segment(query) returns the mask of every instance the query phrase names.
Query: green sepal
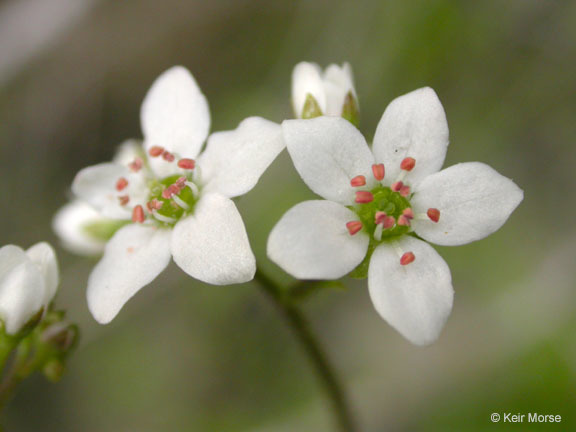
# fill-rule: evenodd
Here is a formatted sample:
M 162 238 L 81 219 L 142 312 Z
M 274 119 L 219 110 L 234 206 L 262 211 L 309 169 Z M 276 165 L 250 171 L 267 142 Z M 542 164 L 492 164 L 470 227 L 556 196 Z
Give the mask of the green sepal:
M 131 221 L 125 220 L 106 219 L 104 220 L 99 220 L 88 223 L 82 226 L 83 232 L 89 237 L 95 240 L 106 242 L 111 239 L 116 232 Z
M 358 128 L 360 119 L 359 106 L 357 101 L 351 90 L 349 91 L 345 99 L 342 111 L 342 117 L 347 120 L 351 123 Z
M 303 119 L 310 119 L 318 117 L 324 115 L 317 101 L 311 93 L 308 93 L 302 110 L 301 117 Z

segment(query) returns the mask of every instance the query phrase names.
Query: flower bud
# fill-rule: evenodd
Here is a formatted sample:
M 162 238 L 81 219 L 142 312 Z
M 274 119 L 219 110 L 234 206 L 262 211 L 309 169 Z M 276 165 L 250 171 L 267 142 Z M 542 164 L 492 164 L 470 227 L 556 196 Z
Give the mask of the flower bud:
M 292 101 L 296 117 L 304 119 L 313 118 L 322 115 L 344 117 L 357 126 L 359 112 L 356 94 L 354 87 L 352 72 L 349 64 L 345 63 L 341 66 L 333 64 L 328 66 L 324 72 L 316 63 L 301 62 L 294 68 L 292 76 Z

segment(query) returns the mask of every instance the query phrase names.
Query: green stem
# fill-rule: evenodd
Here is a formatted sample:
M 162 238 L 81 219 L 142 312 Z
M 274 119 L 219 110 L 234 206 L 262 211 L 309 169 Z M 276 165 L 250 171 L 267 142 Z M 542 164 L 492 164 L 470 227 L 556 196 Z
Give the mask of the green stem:
M 339 432 L 355 432 L 355 428 L 350 409 L 345 394 L 334 369 L 301 310 L 285 296 L 281 287 L 274 281 L 261 271 L 257 270 L 255 279 L 263 290 L 281 312 L 306 353 L 331 404 Z

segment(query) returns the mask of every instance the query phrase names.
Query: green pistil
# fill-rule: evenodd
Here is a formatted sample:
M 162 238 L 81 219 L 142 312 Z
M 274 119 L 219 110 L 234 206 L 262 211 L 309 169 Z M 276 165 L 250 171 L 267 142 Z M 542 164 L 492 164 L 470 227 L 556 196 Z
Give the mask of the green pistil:
M 370 191 L 374 197 L 373 202 L 362 204 L 358 204 L 348 207 L 357 214 L 363 225 L 362 230 L 369 235 L 370 241 L 367 253 L 364 259 L 350 274 L 351 277 L 361 279 L 367 277 L 369 264 L 372 254 L 378 245 L 382 243 L 391 241 L 409 232 L 411 227 L 396 225 L 392 228 L 382 230 L 381 240 L 377 240 L 374 235 L 377 226 L 375 223 L 375 216 L 378 211 L 384 212 L 389 216 L 393 216 L 397 223 L 404 210 L 411 207 L 410 202 L 398 192 L 394 192 L 389 188 L 380 185 Z
M 391 190 L 390 188 L 379 185 L 370 192 L 375 196 L 372 202 L 364 204 L 360 204 L 350 207 L 358 216 L 363 225 L 363 231 L 369 234 L 372 240 L 376 229 L 375 219 L 376 212 L 384 212 L 389 216 L 393 216 L 396 222 L 404 210 L 411 207 L 409 201 L 399 193 Z M 383 230 L 381 239 L 378 243 L 406 234 L 410 229 L 410 227 L 397 225 L 392 228 Z
M 150 184 L 150 193 L 148 201 L 151 201 L 155 199 L 162 203 L 162 207 L 155 211 L 160 215 L 174 220 L 174 222 L 164 222 L 154 218 L 155 222 L 161 226 L 172 226 L 183 217 L 193 212 L 197 199 L 189 186 L 187 186 L 181 189 L 181 190 L 176 196 L 188 206 L 188 210 L 183 208 L 172 198 L 167 199 L 162 196 L 162 192 L 176 182 L 182 175 L 172 175 L 161 180 L 157 180 Z

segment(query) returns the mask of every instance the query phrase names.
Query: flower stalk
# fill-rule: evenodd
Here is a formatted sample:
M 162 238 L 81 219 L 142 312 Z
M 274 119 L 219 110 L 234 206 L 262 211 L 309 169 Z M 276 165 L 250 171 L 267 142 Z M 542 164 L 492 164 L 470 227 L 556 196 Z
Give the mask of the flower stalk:
M 295 336 L 303 348 L 326 395 L 329 399 L 337 428 L 341 432 L 352 432 L 356 430 L 350 406 L 344 390 L 334 368 L 303 313 L 297 305 L 277 283 L 260 270 L 257 270 L 254 279 L 263 291 L 281 313 Z

